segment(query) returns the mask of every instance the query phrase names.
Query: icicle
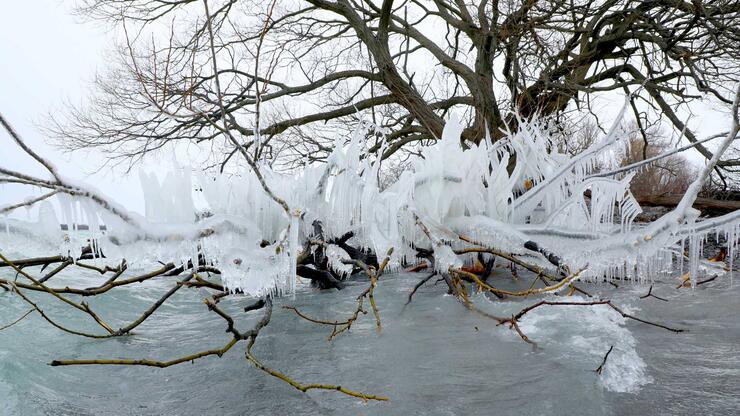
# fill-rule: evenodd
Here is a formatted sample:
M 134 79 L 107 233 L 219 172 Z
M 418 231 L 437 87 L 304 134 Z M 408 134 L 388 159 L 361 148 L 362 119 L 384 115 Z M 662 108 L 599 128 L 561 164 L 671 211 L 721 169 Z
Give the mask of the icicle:
M 682 240 L 681 238 L 681 250 L 678 256 L 680 264 L 680 273 L 679 277 L 684 275 L 684 254 L 686 250 L 685 246 L 686 240 L 684 237 Z
M 675 260 L 684 274 L 684 250 L 689 244 L 689 272 L 695 285 L 699 271 L 703 243 L 711 231 L 724 233 L 729 257 L 727 261 L 731 268 L 737 251 L 740 212 L 711 219 L 687 221 L 685 213 L 669 215 L 646 227 L 632 226 L 641 209 L 629 190 L 630 174 L 619 180 L 590 176 L 598 166 L 613 163 L 614 149 L 624 142 L 617 122 L 605 138 L 574 158 L 553 151 L 551 131 L 543 120 L 519 121 L 519 128 L 494 144 L 485 141 L 462 148 L 459 137 L 464 126 L 454 118 L 446 124 L 440 140 L 422 149 L 422 157 L 412 158 L 413 169 L 405 170 L 396 181 L 381 189 L 377 180 L 381 163 L 366 152 L 364 136 L 378 127 L 362 122 L 347 141 L 339 135 L 326 165 L 315 164 L 292 174 L 277 173 L 264 163 L 259 170 L 272 191 L 302 212 L 288 215 L 266 193 L 252 171 L 245 168 L 228 175 L 197 175 L 195 191 L 189 168 L 177 167 L 159 179 L 154 173 L 139 172 L 145 200 L 145 216 L 132 215 L 135 226 L 80 198 L 59 194 L 59 221 L 68 224 L 65 243 L 57 226 L 57 236 L 48 237 L 64 254 L 77 252 L 84 234 L 76 231 L 79 224 L 88 223 L 96 257 L 102 249 L 109 258 L 115 254 L 133 261 L 168 261 L 198 264 L 200 258 L 217 263 L 226 289 L 253 295 L 295 293 L 297 256 L 306 226 L 316 220 L 322 222 L 325 241 L 353 231 L 352 245 L 381 255 L 393 246 L 391 266 L 416 259 L 413 247 L 426 247 L 430 243 L 415 221 L 418 216 L 435 237 L 435 265 L 441 272 L 464 263 L 452 250 L 460 246 L 460 234 L 503 251 L 525 255 L 536 265 L 547 268 L 553 265 L 537 253 L 523 249 L 528 240 L 560 257 L 561 263 L 574 270 L 589 264 L 581 278 L 601 283 L 612 280 L 647 282 L 669 270 Z M 340 274 L 348 272 L 344 250 L 329 245 L 327 252 L 331 269 Z M 23 227 L 5 218 L 6 233 Z M 512 157 L 518 160 L 511 174 L 507 168 Z M 108 228 L 103 234 L 97 226 L 102 223 Z M 274 243 L 266 247 L 259 247 L 264 240 Z
M 461 268 L 463 264 L 462 260 L 454 253 L 451 247 L 444 245 L 435 246 L 434 255 L 434 263 L 435 271 L 442 273 L 448 273 L 450 268 Z
M 349 276 L 353 269 L 352 264 L 344 263 L 352 259 L 347 252 L 335 244 L 329 244 L 326 248 L 325 254 L 327 258 L 329 267 L 339 275 L 344 277 Z
M 730 285 L 734 284 L 733 283 L 733 267 L 735 252 L 735 248 L 737 241 L 738 237 L 737 236 L 738 226 L 736 225 L 731 227 L 726 233 L 727 256 L 729 257 L 729 271 Z
M 692 288 L 695 287 L 698 280 L 699 263 L 700 243 L 700 238 L 695 234 L 691 234 L 689 238 L 689 276 Z
M 289 252 L 290 262 L 287 286 L 287 292 L 294 296 L 296 287 L 297 275 L 296 271 L 297 267 L 297 258 L 300 248 L 298 242 L 300 219 L 300 213 L 297 211 L 290 216 L 289 243 Z

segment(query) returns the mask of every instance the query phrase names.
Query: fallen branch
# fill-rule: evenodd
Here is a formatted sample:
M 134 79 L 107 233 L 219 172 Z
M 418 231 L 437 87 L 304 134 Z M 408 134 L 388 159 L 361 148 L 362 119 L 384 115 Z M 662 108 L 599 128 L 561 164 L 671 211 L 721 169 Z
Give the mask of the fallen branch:
M 248 361 L 261 370 L 276 378 L 280 379 L 301 392 L 306 392 L 313 389 L 324 390 L 337 391 L 349 396 L 359 398 L 366 402 L 370 400 L 381 401 L 386 401 L 390 400 L 386 397 L 361 393 L 343 387 L 339 385 L 319 384 L 302 384 L 294 380 L 283 373 L 268 367 L 255 357 L 251 351 L 254 344 L 254 340 L 250 340 L 245 354 Z
M 102 327 L 110 334 L 114 333 L 110 326 L 99 318 L 85 302 L 78 304 L 60 295 L 47 287 L 32 276 L 21 269 L 3 255 L 0 252 L 0 259 L 11 266 L 16 272 L 29 280 L 44 291 L 50 294 L 65 303 L 89 315 Z M 39 308 L 19 291 L 18 287 L 13 281 L 12 284 L 18 294 L 25 300 L 34 306 L 43 316 L 43 314 Z
M 15 293 L 19 296 L 26 302 L 33 307 L 34 310 L 38 311 L 41 316 L 48 322 L 55 327 L 65 332 L 75 335 L 86 337 L 88 338 L 101 339 L 109 338 L 115 335 L 110 334 L 104 335 L 99 335 L 82 332 L 70 329 L 63 326 L 59 324 L 46 315 L 42 309 L 36 304 L 23 294 L 15 283 L 11 282 L 10 284 L 13 288 Z
M 583 306 L 604 305 L 608 306 L 620 314 L 622 317 L 630 319 L 649 325 L 661 328 L 672 332 L 679 333 L 684 332 L 687 330 L 672 328 L 667 326 L 642 319 L 627 313 L 615 305 L 609 300 L 597 300 L 599 301 L 579 302 L 565 302 L 543 301 L 538 302 L 523 309 L 518 313 L 513 316 L 510 319 L 517 321 L 521 319 L 525 314 L 541 306 Z
M 469 309 L 483 316 L 491 319 L 497 321 L 497 326 L 508 324 L 510 329 L 514 330 L 520 337 L 523 341 L 531 345 L 536 349 L 540 348 L 537 343 L 528 338 L 523 332 L 516 321 L 508 318 L 499 317 L 491 314 L 480 309 L 471 303 L 472 304 L 467 305 Z
M 532 265 L 521 260 L 512 255 L 487 246 L 468 237 L 464 236 L 458 236 L 461 240 L 477 246 L 479 247 L 466 248 L 454 251 L 455 254 L 476 253 L 480 253 L 480 252 L 492 254 L 507 260 L 515 264 L 519 265 L 536 274 L 541 274 L 550 280 L 557 281 L 560 279 L 547 273 L 547 271 L 542 268 Z
M 87 365 L 124 365 L 147 366 L 164 368 L 187 362 L 191 362 L 197 359 L 212 355 L 216 355 L 220 357 L 227 352 L 237 343 L 237 339 L 232 339 L 222 348 L 204 351 L 167 361 L 158 361 L 146 359 L 102 359 L 80 360 L 54 360 L 49 364 L 52 366 Z
M 232 318 L 219 309 L 212 303 L 206 300 L 206 304 L 211 311 L 214 311 L 222 317 L 228 322 L 229 328 L 227 331 L 233 333 L 233 338 L 222 348 L 208 350 L 166 361 L 161 361 L 146 359 L 98 359 L 76 360 L 53 360 L 49 365 L 54 366 L 81 365 L 124 365 L 149 366 L 163 368 L 187 362 L 191 362 L 197 359 L 213 355 L 220 357 L 231 349 L 236 343 L 240 341 L 256 335 L 269 321 L 271 315 L 272 307 L 271 301 L 266 302 L 267 308 L 264 318 L 257 323 L 253 329 L 244 333 L 240 333 L 234 329 L 234 323 Z
M 343 325 L 347 325 L 351 323 L 350 319 L 342 322 L 338 321 L 330 321 L 322 320 L 310 317 L 306 315 L 299 310 L 295 307 L 289 306 L 283 306 L 283 310 L 284 309 L 292 311 L 297 315 L 302 318 L 310 322 L 318 324 L 336 326 Z
M 495 288 L 480 280 L 477 275 L 458 269 L 450 269 L 450 272 L 460 275 L 466 276 L 476 282 L 480 287 L 493 293 L 518 297 L 524 297 L 533 294 L 540 294 L 555 291 L 575 280 L 585 269 L 585 267 L 575 273 L 553 285 L 540 288 L 533 288 L 523 291 L 514 292 Z
M 363 269 L 370 280 L 370 285 L 356 297 L 357 305 L 351 316 L 343 321 L 331 321 L 314 318 L 304 314 L 295 307 L 289 306 L 283 306 L 284 309 L 293 311 L 299 317 L 313 323 L 323 325 L 328 325 L 333 327 L 332 332 L 327 339 L 330 341 L 337 336 L 344 332 L 348 331 L 361 314 L 368 314 L 364 307 L 364 299 L 368 297 L 376 322 L 376 327 L 380 332 L 382 328 L 379 311 L 375 303 L 374 294 L 374 290 L 377 286 L 378 281 L 382 275 L 389 262 L 393 249 L 391 248 L 387 253 L 386 257 L 376 272 L 374 266 L 369 266 L 360 260 L 348 260 L 347 263 L 354 264 Z
M 54 288 L 48 287 L 42 284 L 26 284 L 17 282 L 18 287 L 29 290 L 40 291 L 50 293 L 54 295 L 63 294 L 71 294 L 83 296 L 94 296 L 102 294 L 116 287 L 127 285 L 134 283 L 141 283 L 145 281 L 162 275 L 168 271 L 175 268 L 174 264 L 169 263 L 154 271 L 127 279 L 113 281 L 100 287 L 84 289 L 66 287 L 62 288 Z M 10 281 L 6 279 L 0 279 L 0 283 L 4 283 L 8 284 Z

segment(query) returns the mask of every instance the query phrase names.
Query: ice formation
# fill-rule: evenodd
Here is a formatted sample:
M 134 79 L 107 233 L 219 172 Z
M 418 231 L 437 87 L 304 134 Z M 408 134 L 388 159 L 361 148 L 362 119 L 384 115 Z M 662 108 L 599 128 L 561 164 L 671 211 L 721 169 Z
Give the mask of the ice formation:
M 646 363 L 637 353 L 637 342 L 634 336 L 625 326 L 626 319 L 610 308 L 603 306 L 590 307 L 570 306 L 561 306 L 557 308 L 532 310 L 519 324 L 523 332 L 541 341 L 549 351 L 558 351 L 554 354 L 563 361 L 582 362 L 584 357 L 591 357 L 595 360 L 600 360 L 611 345 L 615 349 L 610 353 L 608 362 L 599 378 L 599 384 L 608 391 L 623 393 L 633 393 L 639 391 L 642 386 L 652 382 Z M 575 302 L 588 302 L 589 299 L 576 295 L 569 299 Z M 578 334 L 571 332 L 573 322 L 578 322 Z M 557 301 L 553 296 L 548 300 Z
M 629 191 L 630 171 L 608 176 L 595 175 L 598 168 L 613 165 L 617 151 L 628 142 L 617 120 L 606 136 L 575 158 L 556 152 L 546 122 L 520 120 L 518 130 L 492 145 L 489 140 L 461 147 L 462 124 L 454 118 L 449 120 L 439 141 L 422 149 L 421 157 L 390 186 L 381 190 L 377 180 L 382 161 L 368 155 L 360 128 L 345 144 L 340 138 L 325 164 L 313 164 L 294 174 L 280 174 L 263 165 L 260 170 L 272 192 L 286 201 L 292 211 L 287 212 L 266 194 L 256 176 L 246 167 L 236 175 L 215 177 L 178 166 L 161 179 L 155 174 L 141 173 L 146 209 L 144 217 L 113 203 L 100 204 L 95 196 L 110 202 L 95 190 L 74 197 L 61 193 L 56 196 L 59 218 L 47 204 L 42 204 L 36 225 L 6 218 L 6 233 L 24 230 L 59 246 L 62 254 L 74 256 L 91 239 L 106 257 L 126 257 L 129 263 L 171 261 L 184 263 L 200 255 L 220 268 L 224 285 L 251 295 L 291 293 L 296 289 L 296 258 L 311 234 L 314 220 L 323 223 L 326 242 L 353 230 L 353 244 L 382 255 L 392 247 L 391 267 L 416 260 L 414 247 L 434 247 L 435 268 L 443 272 L 471 259 L 453 254 L 452 248 L 461 247 L 460 234 L 505 252 L 528 256 L 529 260 L 544 267 L 552 267 L 541 254 L 524 248 L 528 240 L 559 257 L 571 271 L 588 266 L 579 278 L 646 280 L 687 264 L 694 283 L 702 269 L 699 255 L 703 240 L 711 233 L 723 234 L 728 242 L 730 263 L 737 250 L 740 222 L 739 212 L 701 221 L 689 202 L 643 228 L 632 223 L 641 208 Z M 344 249 L 329 245 L 327 252 L 330 267 L 339 274 L 349 273 Z M 77 224 L 89 224 L 90 231 L 77 231 Z M 510 159 L 517 158 L 513 171 L 507 169 Z M 68 224 L 68 231 L 59 232 L 59 224 Z M 688 243 L 688 259 L 682 249 Z

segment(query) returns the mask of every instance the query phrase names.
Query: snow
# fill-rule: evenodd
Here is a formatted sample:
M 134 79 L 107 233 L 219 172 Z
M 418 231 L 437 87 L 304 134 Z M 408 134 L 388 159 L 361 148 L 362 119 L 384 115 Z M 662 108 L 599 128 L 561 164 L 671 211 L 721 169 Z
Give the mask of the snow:
M 611 346 L 615 346 L 597 382 L 608 391 L 623 393 L 635 393 L 643 386 L 652 382 L 646 363 L 637 353 L 637 342 L 634 336 L 626 326 L 627 319 L 612 309 L 606 306 L 583 307 L 579 306 L 560 306 L 548 308 L 538 308 L 527 314 L 519 323 L 521 330 L 526 334 L 536 340 L 544 349 L 561 351 L 560 356 L 564 362 L 581 362 L 598 363 Z M 573 302 L 587 302 L 592 299 L 579 296 L 572 296 L 567 299 Z M 574 335 L 571 329 L 576 321 L 578 330 Z M 557 301 L 553 296 L 546 300 Z

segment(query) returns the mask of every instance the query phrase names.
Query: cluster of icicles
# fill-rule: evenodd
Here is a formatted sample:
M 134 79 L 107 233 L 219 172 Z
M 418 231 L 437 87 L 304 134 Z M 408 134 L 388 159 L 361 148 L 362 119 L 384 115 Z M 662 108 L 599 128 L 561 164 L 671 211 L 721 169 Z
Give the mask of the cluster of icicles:
M 291 175 L 280 174 L 262 166 L 261 171 L 273 193 L 287 201 L 291 215 L 269 197 L 248 167 L 237 175 L 215 177 L 176 167 L 161 180 L 155 174 L 141 174 L 147 214 L 126 213 L 133 220 L 126 221 L 84 198 L 58 195 L 56 211 L 48 202 L 42 204 L 36 225 L 6 219 L 7 232 L 20 231 L 42 237 L 60 247 L 62 254 L 74 256 L 91 238 L 105 258 L 126 258 L 129 264 L 165 261 L 184 262 L 202 256 L 222 270 L 221 279 L 229 289 L 256 296 L 294 292 L 296 284 L 295 261 L 317 220 L 322 223 L 326 240 L 354 231 L 350 244 L 374 251 L 381 258 L 392 247 L 391 267 L 417 262 L 414 247 L 435 247 L 436 270 L 444 271 L 472 259 L 456 255 L 449 249 L 461 247 L 460 234 L 543 267 L 554 267 L 542 256 L 523 247 L 530 240 L 560 257 L 570 270 L 585 268 L 579 279 L 649 280 L 662 274 L 675 273 L 686 261 L 694 283 L 701 271 L 701 245 L 709 233 L 723 234 L 730 247 L 728 255 L 731 263 L 740 231 L 740 216 L 737 212 L 702 222 L 695 211 L 684 221 L 677 221 L 670 214 L 645 227 L 632 224 L 641 209 L 629 190 L 630 174 L 617 178 L 591 176 L 598 169 L 609 168 L 628 141 L 617 120 L 606 136 L 579 155 L 571 157 L 556 152 L 546 122 L 520 122 L 520 129 L 492 145 L 489 140 L 464 148 L 459 141 L 463 125 L 450 118 L 439 141 L 421 151 L 422 156 L 390 186 L 380 190 L 378 180 L 382 162 L 365 154 L 364 129 L 359 127 L 347 143 L 340 137 L 326 163 L 317 163 Z M 352 270 L 343 261 L 349 257 L 339 246 L 327 247 L 331 267 L 341 275 Z M 89 224 L 90 231 L 75 231 L 76 224 Z M 418 220 L 431 232 L 434 242 L 421 230 Z M 512 157 L 517 159 L 512 172 L 506 170 Z M 60 223 L 69 224 L 70 230 L 60 231 Z

